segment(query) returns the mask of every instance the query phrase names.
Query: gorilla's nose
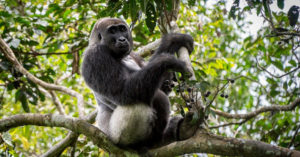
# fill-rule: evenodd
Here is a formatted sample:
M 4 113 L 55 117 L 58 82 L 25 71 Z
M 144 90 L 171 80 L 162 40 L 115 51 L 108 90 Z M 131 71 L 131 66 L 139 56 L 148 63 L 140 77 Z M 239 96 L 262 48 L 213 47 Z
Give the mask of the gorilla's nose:
M 126 38 L 125 37 L 121 37 L 117 40 L 120 42 L 125 42 L 126 40 Z

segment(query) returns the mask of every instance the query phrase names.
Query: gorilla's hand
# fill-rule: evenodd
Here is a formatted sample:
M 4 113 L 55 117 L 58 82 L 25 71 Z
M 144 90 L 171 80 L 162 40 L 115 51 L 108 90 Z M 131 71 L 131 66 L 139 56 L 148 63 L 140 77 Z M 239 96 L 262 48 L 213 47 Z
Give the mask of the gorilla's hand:
M 175 56 L 167 54 L 161 54 L 160 56 L 159 54 L 159 59 L 157 61 L 161 62 L 162 66 L 165 66 L 168 70 L 182 73 L 184 75 L 189 75 L 190 73 L 186 65 L 186 63 L 176 58 Z
M 193 45 L 194 40 L 193 39 L 190 35 L 184 34 L 174 33 L 173 33 L 165 35 L 162 39 L 162 42 L 160 46 L 157 51 L 157 53 L 169 53 L 173 54 L 178 51 L 181 47 L 186 47 L 188 50 L 190 54 L 191 54 L 194 48 Z

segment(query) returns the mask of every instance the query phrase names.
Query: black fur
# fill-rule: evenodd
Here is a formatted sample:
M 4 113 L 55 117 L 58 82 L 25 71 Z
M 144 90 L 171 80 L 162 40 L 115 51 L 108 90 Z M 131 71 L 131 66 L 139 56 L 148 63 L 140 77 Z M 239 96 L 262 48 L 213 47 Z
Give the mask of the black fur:
M 169 120 L 170 108 L 169 100 L 166 94 L 160 90 L 164 81 L 166 76 L 170 71 L 174 71 L 183 73 L 187 73 L 187 69 L 185 63 L 175 58 L 174 54 L 182 46 L 187 47 L 190 53 L 193 49 L 193 40 L 191 36 L 183 34 L 169 34 L 164 36 L 161 44 L 147 65 L 142 66 L 140 70 L 135 70 L 127 66 L 122 59 L 131 53 L 132 47 L 132 42 L 131 33 L 126 23 L 118 19 L 106 18 L 97 22 L 92 32 L 90 40 L 90 44 L 86 51 L 82 65 L 82 74 L 87 85 L 94 91 L 98 104 L 101 109 L 102 114 L 107 114 L 103 120 L 109 122 L 111 115 L 117 106 L 123 106 L 137 104 L 145 104 L 154 109 L 155 118 L 153 123 L 149 124 L 150 135 L 129 145 L 133 147 L 150 146 L 156 145 L 163 141 L 173 141 L 177 139 L 176 132 L 179 122 L 183 118 L 178 118 Z M 122 27 L 126 27 L 126 32 Z M 114 30 L 109 30 L 113 27 Z M 103 130 L 108 129 L 103 127 Z

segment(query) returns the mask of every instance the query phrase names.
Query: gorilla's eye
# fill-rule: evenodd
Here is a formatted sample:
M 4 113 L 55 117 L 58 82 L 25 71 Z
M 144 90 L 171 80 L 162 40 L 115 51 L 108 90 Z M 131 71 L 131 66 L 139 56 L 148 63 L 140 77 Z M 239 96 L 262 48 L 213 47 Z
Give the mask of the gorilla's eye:
M 102 38 L 101 33 L 98 34 L 98 39 L 101 40 Z
M 116 33 L 117 29 L 115 26 L 113 26 L 109 28 L 108 31 L 109 33 L 114 34 Z
M 127 29 L 124 25 L 120 25 L 122 26 L 119 26 L 119 30 L 122 32 L 126 32 L 127 30 Z

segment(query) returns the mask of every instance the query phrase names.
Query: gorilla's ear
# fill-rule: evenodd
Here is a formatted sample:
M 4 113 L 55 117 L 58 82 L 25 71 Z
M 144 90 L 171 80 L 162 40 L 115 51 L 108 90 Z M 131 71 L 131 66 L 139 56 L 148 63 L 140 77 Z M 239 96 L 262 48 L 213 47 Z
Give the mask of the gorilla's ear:
M 102 37 L 100 32 L 98 35 L 98 38 L 101 42 Z

